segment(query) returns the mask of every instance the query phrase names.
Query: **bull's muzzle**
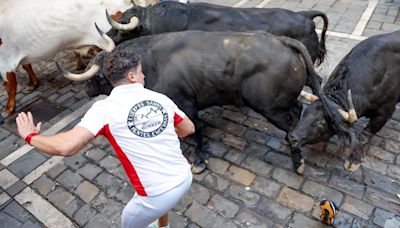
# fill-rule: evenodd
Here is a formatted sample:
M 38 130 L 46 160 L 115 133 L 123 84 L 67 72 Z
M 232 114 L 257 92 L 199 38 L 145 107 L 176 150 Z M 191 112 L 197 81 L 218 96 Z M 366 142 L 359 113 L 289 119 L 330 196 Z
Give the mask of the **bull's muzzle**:
M 294 134 L 293 132 L 288 135 L 288 139 L 290 144 L 290 147 L 294 149 L 300 149 L 302 145 L 300 137 L 295 133 Z

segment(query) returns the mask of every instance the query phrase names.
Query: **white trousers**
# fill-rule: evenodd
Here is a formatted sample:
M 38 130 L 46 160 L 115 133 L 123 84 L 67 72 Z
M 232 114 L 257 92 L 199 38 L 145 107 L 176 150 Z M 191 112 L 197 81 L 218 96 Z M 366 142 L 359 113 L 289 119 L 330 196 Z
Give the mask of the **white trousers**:
M 125 207 L 122 213 L 121 220 L 122 218 L 122 228 L 145 228 L 153 222 L 165 214 L 169 211 L 178 203 L 181 198 L 190 188 L 192 181 L 192 176 L 191 172 L 187 179 L 179 185 L 168 191 L 162 194 L 155 196 L 140 196 L 135 193 L 135 194 Z

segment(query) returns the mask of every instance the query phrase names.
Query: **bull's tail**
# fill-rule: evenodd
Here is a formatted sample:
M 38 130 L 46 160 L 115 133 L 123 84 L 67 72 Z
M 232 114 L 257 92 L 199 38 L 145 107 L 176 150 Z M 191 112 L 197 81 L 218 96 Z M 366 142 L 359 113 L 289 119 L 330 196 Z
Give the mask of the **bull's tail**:
M 321 82 L 322 80 L 320 76 L 315 72 L 312 60 L 307 49 L 301 42 L 291 38 L 284 36 L 283 36 L 276 37 L 281 41 L 287 46 L 295 50 L 301 54 L 303 58 L 306 67 L 307 75 L 307 80 L 306 84 L 312 89 L 313 93 L 319 96 L 320 94 Z
M 324 60 L 326 53 L 325 41 L 326 33 L 328 26 L 328 18 L 325 13 L 318 11 L 302 11 L 298 13 L 312 20 L 316 17 L 320 17 L 323 19 L 324 23 L 323 28 L 321 34 L 321 38 L 319 43 L 319 47 L 317 59 L 317 65 L 320 65 Z

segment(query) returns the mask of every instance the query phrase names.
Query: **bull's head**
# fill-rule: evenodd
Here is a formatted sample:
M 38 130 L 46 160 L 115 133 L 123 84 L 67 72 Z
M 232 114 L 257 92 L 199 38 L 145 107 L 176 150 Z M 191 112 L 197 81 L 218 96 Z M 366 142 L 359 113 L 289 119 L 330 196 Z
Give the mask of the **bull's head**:
M 357 116 L 354 107 L 351 95 L 351 91 L 349 89 L 347 98 L 349 105 L 349 111 L 345 111 L 338 106 L 333 110 L 326 110 L 326 107 L 324 107 L 323 103 L 320 99 L 316 100 L 316 96 L 307 94 L 303 91 L 301 95 L 307 99 L 313 102 L 304 112 L 300 120 L 295 127 L 289 134 L 289 139 L 291 146 L 298 149 L 302 146 L 306 144 L 310 144 L 328 140 L 330 137 L 336 133 L 327 113 L 328 112 L 335 112 L 342 117 L 342 120 L 348 123 L 352 123 L 357 120 Z M 313 100 L 308 99 L 310 95 Z
M 108 12 L 106 12 L 106 16 L 108 21 L 113 28 L 106 33 L 113 39 L 116 44 L 122 43 L 124 41 L 136 38 L 142 35 L 146 35 L 143 27 L 140 21 L 143 17 L 144 11 L 147 9 L 140 6 L 134 6 L 123 13 L 121 17 L 118 22 L 114 20 L 109 16 Z
M 114 21 L 110 16 L 106 17 L 113 28 L 107 33 L 114 41 L 117 44 L 127 40 L 133 39 L 142 36 L 170 32 L 185 31 L 188 26 L 187 5 L 174 1 L 167 1 L 148 7 L 135 6 L 125 11 L 119 20 L 119 22 Z
M 88 66 L 84 72 L 80 74 L 76 74 L 69 72 L 58 63 L 56 61 L 57 69 L 61 72 L 63 76 L 70 80 L 77 81 L 87 81 L 88 91 L 87 89 L 87 94 L 92 97 L 102 94 L 107 94 L 107 95 L 111 92 L 112 88 L 111 84 L 105 78 L 103 74 L 103 60 L 115 47 L 115 45 L 111 38 L 106 35 L 105 33 L 100 30 L 96 23 L 96 27 L 101 36 L 108 42 L 108 46 L 102 52 L 98 53 Z
M 129 23 L 125 24 L 124 24 L 114 21 L 112 17 L 108 14 L 107 9 L 106 11 L 106 16 L 108 21 L 112 27 L 113 28 L 120 31 L 130 31 L 136 28 L 139 22 L 139 20 L 137 16 L 132 16 L 129 21 Z
M 86 85 L 87 87 L 86 92 L 89 97 L 94 97 L 103 94 L 109 95 L 110 94 L 113 87 L 109 81 L 105 78 L 103 71 L 103 64 L 105 57 L 110 53 L 103 51 L 98 54 L 91 62 L 99 67 L 99 69 L 90 79 L 86 80 Z
M 299 149 L 301 147 L 306 144 L 311 144 L 326 140 L 328 140 L 334 133 L 333 129 L 330 126 L 325 118 L 323 105 L 321 101 L 317 100 L 310 105 L 307 109 L 305 109 L 300 121 L 296 125 L 294 129 L 289 133 L 289 141 L 292 147 Z

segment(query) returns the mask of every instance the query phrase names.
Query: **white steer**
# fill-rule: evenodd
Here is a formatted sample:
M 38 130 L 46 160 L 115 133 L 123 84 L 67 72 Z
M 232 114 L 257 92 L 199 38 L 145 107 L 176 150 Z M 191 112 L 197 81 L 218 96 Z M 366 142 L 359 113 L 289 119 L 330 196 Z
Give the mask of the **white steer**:
M 21 63 L 29 75 L 29 86 L 34 88 L 38 85 L 38 80 L 29 64 L 37 61 L 46 60 L 52 57 L 57 53 L 64 50 L 82 48 L 81 50 L 87 50 L 94 45 L 102 49 L 107 49 L 107 44 L 95 29 L 95 22 L 102 31 L 108 31 L 111 27 L 108 23 L 105 14 L 106 9 L 116 20 L 126 10 L 133 6 L 131 0 L 22 0 L 0 0 L 0 73 L 5 81 L 4 84 L 7 90 L 8 96 L 8 100 L 2 116 L 6 117 L 15 111 L 16 105 L 15 97 L 17 88 L 15 70 Z

